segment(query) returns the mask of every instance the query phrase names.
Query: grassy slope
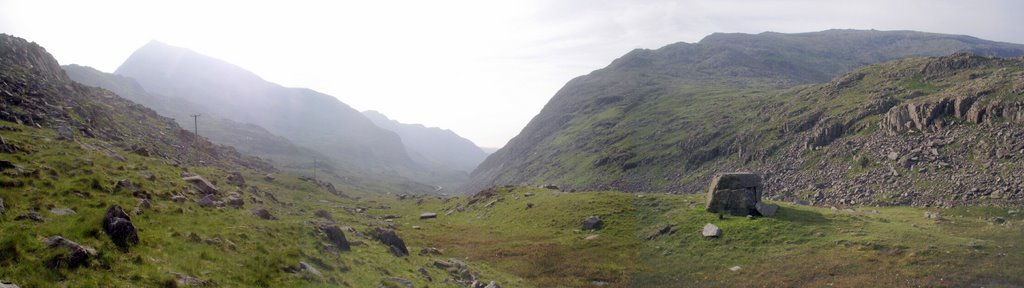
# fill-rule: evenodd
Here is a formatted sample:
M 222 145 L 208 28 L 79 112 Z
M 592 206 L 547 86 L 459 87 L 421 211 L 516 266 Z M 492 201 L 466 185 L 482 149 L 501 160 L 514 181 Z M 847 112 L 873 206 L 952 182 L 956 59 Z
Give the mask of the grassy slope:
M 538 287 L 588 287 L 595 281 L 607 281 L 614 287 L 668 287 L 691 286 L 735 287 L 822 286 L 859 287 L 912 286 L 960 286 L 979 283 L 990 286 L 1011 286 L 1024 284 L 1019 263 L 1024 263 L 1024 249 L 1018 242 L 1024 235 L 1020 214 L 1011 215 L 1003 208 L 965 208 L 940 211 L 946 215 L 939 221 L 923 218 L 923 209 L 905 207 L 833 209 L 783 204 L 776 218 L 751 218 L 731 217 L 721 220 L 715 215 L 703 211 L 703 195 L 628 194 L 613 192 L 564 193 L 550 190 L 519 187 L 509 189 L 449 216 L 443 214 L 444 210 L 467 203 L 469 199 L 458 199 L 445 203 L 435 200 L 420 204 L 405 200 L 393 207 L 411 217 L 422 211 L 440 211 L 439 219 L 399 221 L 402 227 L 421 226 L 422 229 L 406 232 L 415 243 L 443 248 L 448 254 L 477 260 L 524 278 Z M 579 231 L 582 219 L 589 215 L 600 215 L 608 227 L 595 233 Z M 723 238 L 708 240 L 699 235 L 705 223 L 714 223 L 724 230 Z M 665 224 L 674 224 L 673 232 L 647 241 L 642 237 Z M 989 224 L 988 218 L 997 216 L 1009 219 L 1006 225 Z M 489 208 L 483 206 L 497 198 L 503 199 Z M 536 207 L 526 210 L 526 203 L 534 203 Z M 738 272 L 729 271 L 732 266 L 741 266 Z M 586 240 L 589 235 L 598 235 L 596 239 Z
M 367 204 L 331 195 L 313 184 L 288 175 L 278 175 L 274 182 L 265 182 L 257 171 L 241 170 L 250 185 L 261 191 L 271 191 L 283 204 L 275 204 L 261 193 L 244 192 L 247 209 L 203 209 L 191 201 L 181 204 L 168 201 L 169 195 L 186 191 L 188 184 L 179 179 L 181 170 L 155 158 L 143 157 L 115 148 L 110 149 L 127 158 L 127 162 L 116 161 L 101 149 L 88 148 L 108 145 L 92 139 L 80 139 L 75 142 L 53 140 L 55 132 L 3 122 L 5 126 L 20 128 L 21 132 L 0 131 L 7 142 L 32 151 L 31 153 L 0 154 L 0 160 L 10 161 L 29 173 L 20 174 L 9 168 L 0 175 L 0 194 L 8 211 L 0 217 L 0 278 L 25 287 L 52 287 L 56 283 L 68 287 L 98 287 L 160 286 L 173 282 L 175 272 L 191 275 L 220 286 L 293 287 L 297 286 L 366 287 L 376 286 L 389 276 L 412 280 L 416 286 L 449 287 L 440 283 L 446 273 L 436 269 L 429 269 L 435 280 L 429 283 L 415 270 L 432 262 L 433 258 L 414 254 L 422 247 L 409 243 L 414 255 L 404 258 L 394 257 L 378 242 L 346 232 L 348 240 L 365 242 L 365 246 L 353 246 L 352 251 L 335 254 L 324 251 L 329 245 L 312 223 L 313 212 L 322 209 L 330 212 L 341 227 L 349 226 L 363 232 L 382 225 L 381 221 L 347 212 L 354 207 Z M 120 252 L 100 230 L 102 215 L 110 205 L 119 204 L 129 211 L 136 206 L 136 199 L 126 193 L 112 194 L 113 183 L 121 179 L 129 179 L 153 196 L 153 208 L 132 216 L 142 243 L 126 252 Z M 51 270 L 44 267 L 43 262 L 62 250 L 46 249 L 42 239 L 53 235 L 60 235 L 100 251 L 99 259 L 89 268 Z M 306 278 L 283 272 L 282 268 L 296 265 L 300 260 L 311 264 L 325 274 L 323 278 Z M 227 172 L 221 169 L 199 167 L 190 170 L 222 184 L 218 186 L 226 193 L 240 189 L 226 185 Z M 513 285 L 521 280 L 470 261 L 470 266 L 484 277 Z M 36 210 L 48 220 L 44 223 L 14 220 L 15 216 Z M 280 220 L 261 220 L 249 214 L 249 209 L 265 207 Z M 187 241 L 188 233 L 195 233 L 203 239 L 221 238 L 221 244 L 207 244 Z M 60 216 L 47 212 L 53 207 L 74 209 L 78 214 Z M 266 204 L 254 204 L 249 199 L 250 194 L 259 198 Z M 145 180 L 140 172 L 155 175 L 154 181 Z M 412 242 L 403 230 L 398 234 Z

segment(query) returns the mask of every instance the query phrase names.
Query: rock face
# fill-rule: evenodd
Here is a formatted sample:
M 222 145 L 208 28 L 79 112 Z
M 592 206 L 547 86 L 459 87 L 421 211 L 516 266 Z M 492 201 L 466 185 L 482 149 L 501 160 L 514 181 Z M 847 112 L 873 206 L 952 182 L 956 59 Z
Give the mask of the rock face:
M 705 237 L 720 237 L 722 233 L 721 229 L 715 225 L 710 223 L 708 223 L 703 227 L 702 234 Z
M 757 174 L 746 172 L 737 172 L 735 173 L 721 173 L 714 176 L 708 189 L 707 196 L 707 211 L 714 213 L 727 213 L 736 216 L 754 215 L 757 213 L 756 204 L 760 202 L 762 191 L 761 179 Z
M 112 240 L 117 246 L 123 249 L 127 249 L 131 245 L 136 245 L 140 242 L 136 230 L 128 214 L 118 205 L 114 205 L 108 209 L 103 219 L 103 230 Z
M 597 216 L 590 216 L 585 219 L 584 220 L 582 224 L 582 230 L 600 230 L 604 225 L 604 221 Z
M 391 230 L 383 230 L 378 228 L 377 233 L 378 234 L 377 238 L 384 244 L 389 247 L 389 251 L 396 256 L 401 257 L 409 255 L 409 252 L 405 244 L 403 239 L 398 236 L 395 231 Z
M 219 194 L 219 190 L 211 183 L 202 177 L 197 175 L 193 176 L 190 176 L 182 178 L 191 184 L 198 190 L 203 194 Z
M 320 226 L 320 230 L 325 233 L 328 240 L 337 248 L 342 251 L 351 251 L 350 244 L 342 230 L 336 225 L 331 224 L 329 225 L 324 225 Z

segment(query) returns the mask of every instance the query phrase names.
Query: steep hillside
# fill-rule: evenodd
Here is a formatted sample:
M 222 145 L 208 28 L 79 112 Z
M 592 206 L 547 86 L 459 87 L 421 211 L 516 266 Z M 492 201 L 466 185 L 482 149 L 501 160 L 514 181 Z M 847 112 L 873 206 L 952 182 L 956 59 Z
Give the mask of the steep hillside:
M 796 173 L 780 161 L 798 161 L 797 168 L 822 169 L 814 159 L 822 150 L 808 149 L 807 139 L 816 138 L 814 147 L 833 143 L 834 138 L 855 131 L 876 136 L 869 130 L 848 129 L 854 124 L 836 120 L 856 117 L 863 127 L 872 127 L 888 109 L 910 98 L 898 93 L 917 90 L 929 96 L 938 92 L 932 82 L 940 79 L 924 79 L 906 72 L 898 74 L 892 63 L 876 67 L 873 72 L 885 76 L 890 90 L 872 87 L 844 91 L 850 96 L 839 98 L 825 92 L 827 87 L 851 88 L 859 74 L 838 78 L 828 85 L 791 87 L 830 79 L 863 64 L 916 55 L 942 55 L 968 50 L 983 55 L 1005 56 L 1024 55 L 1024 46 L 986 41 L 970 37 L 911 32 L 829 30 L 822 32 L 795 34 L 764 33 L 756 35 L 714 34 L 698 43 L 673 44 L 657 50 L 636 50 L 616 60 L 608 67 L 569 81 L 510 144 L 490 156 L 474 171 L 466 190 L 472 191 L 498 184 L 554 184 L 566 189 L 600 189 L 689 193 L 698 192 L 712 173 L 725 169 L 753 170 L 767 174 L 773 190 L 792 199 L 819 198 L 823 201 L 838 201 L 848 197 L 824 197 L 832 193 L 855 194 L 864 202 L 882 193 L 881 187 L 851 192 L 837 186 L 842 177 Z M 871 167 L 885 167 L 884 155 L 865 151 L 850 158 L 826 158 L 845 171 L 854 158 Z M 915 197 L 905 195 L 890 199 L 876 199 L 877 203 L 902 202 Z M 901 62 L 905 70 L 922 69 L 923 62 Z M 886 193 L 899 195 L 913 191 L 885 189 Z M 884 181 L 912 183 L 908 177 Z M 970 67 L 951 67 L 964 69 L 957 73 L 970 74 Z M 934 198 L 914 204 L 939 203 Z M 907 133 L 904 141 L 918 141 Z M 947 86 L 956 79 L 943 78 Z
M 282 136 L 301 147 L 308 147 L 339 161 L 342 166 L 378 173 L 397 173 L 401 175 L 414 177 L 430 173 L 417 165 L 409 158 L 401 141 L 395 133 L 379 128 L 360 113 L 333 97 L 309 89 L 287 88 L 264 80 L 252 73 L 234 65 L 184 49 L 156 42 L 151 42 L 133 53 L 115 73 L 133 78 L 148 91 L 164 95 L 174 95 L 206 108 L 210 112 L 241 123 L 252 123 L 265 128 L 273 134 Z
M 470 172 L 481 162 L 486 158 L 487 154 L 472 142 L 458 135 L 452 131 L 433 127 L 428 127 L 418 124 L 405 124 L 391 119 L 377 111 L 364 111 L 363 114 L 379 127 L 395 132 L 399 135 L 413 159 L 427 167 L 445 167 L 451 169 Z
M 0 240 L 0 287 L 17 287 L 359 287 L 398 286 L 465 287 L 474 281 L 501 283 L 515 287 L 530 287 L 521 279 L 473 261 L 460 261 L 453 273 L 424 263 L 448 258 L 435 254 L 420 254 L 420 244 L 401 245 L 410 255 L 393 255 L 406 232 L 385 219 L 365 214 L 366 210 L 386 209 L 376 201 L 347 198 L 350 189 L 278 172 L 262 161 L 209 142 L 150 110 L 106 90 L 72 82 L 43 47 L 12 36 L 0 35 Z

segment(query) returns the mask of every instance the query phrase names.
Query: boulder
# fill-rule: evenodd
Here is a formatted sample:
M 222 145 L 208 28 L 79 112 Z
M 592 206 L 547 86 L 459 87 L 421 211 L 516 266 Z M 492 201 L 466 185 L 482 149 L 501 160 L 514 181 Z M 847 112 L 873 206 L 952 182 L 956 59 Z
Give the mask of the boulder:
M 114 244 L 123 249 L 127 249 L 131 245 L 137 245 L 139 241 L 136 229 L 131 221 L 130 216 L 118 205 L 112 205 L 107 211 L 103 219 L 103 230 L 112 240 Z
M 604 224 L 603 220 L 599 218 L 601 217 L 595 216 L 590 216 L 586 218 L 585 218 L 582 224 L 582 230 L 599 230 L 603 228 Z
M 315 268 L 309 264 L 305 262 L 299 262 L 298 267 L 298 271 L 306 273 L 309 275 L 313 276 L 318 277 L 318 278 L 323 276 L 322 273 Z
M 755 207 L 758 213 L 762 216 L 769 217 L 773 217 L 776 213 L 779 208 L 780 207 L 774 204 L 768 204 L 761 202 L 755 203 Z
M 137 206 L 141 208 L 147 209 L 152 208 L 152 205 L 150 200 L 146 199 L 142 198 L 144 199 L 138 199 L 137 202 Z
M 244 201 L 242 197 L 237 193 L 231 193 L 226 200 L 226 204 L 229 206 L 240 209 L 244 207 Z
M 229 175 L 227 179 L 227 183 L 230 185 L 242 187 L 245 186 L 245 181 L 243 176 L 238 172 L 234 172 Z
M 51 248 L 65 247 L 69 250 L 67 254 L 58 254 L 46 261 L 45 266 L 54 269 L 60 268 L 62 267 L 72 269 L 83 266 L 89 266 L 89 259 L 97 255 L 96 250 L 90 247 L 84 246 L 72 241 L 66 239 L 61 236 L 52 236 L 45 240 L 47 246 Z
M 21 287 L 17 285 L 10 282 L 4 281 L 0 281 L 0 288 L 19 288 Z
M 342 230 L 336 225 L 332 224 L 328 225 L 323 225 L 318 228 L 325 233 L 327 240 L 340 250 L 343 251 L 350 251 L 351 249 L 350 244 Z
M 377 236 L 378 240 L 384 244 L 389 247 L 389 251 L 397 257 L 401 257 L 409 255 L 409 252 L 404 242 L 404 240 L 399 237 L 394 230 L 384 230 L 377 228 Z
M 251 214 L 261 219 L 268 220 L 275 220 L 276 218 L 267 210 L 263 208 L 258 208 L 260 209 L 255 209 L 251 210 Z
M 193 176 L 189 176 L 182 178 L 184 180 L 192 185 L 203 194 L 219 194 L 219 190 L 211 183 L 202 177 L 197 175 Z
M 425 212 L 420 215 L 420 219 L 427 219 L 436 218 L 437 216 L 437 214 L 433 212 Z
M 710 223 L 708 223 L 703 227 L 702 234 L 705 237 L 720 237 L 722 233 L 721 229 L 715 225 Z
M 271 182 L 275 180 L 275 176 L 274 178 L 273 174 L 266 174 L 263 179 L 268 182 Z
M 727 213 L 736 216 L 754 215 L 757 211 L 755 205 L 760 201 L 762 193 L 761 179 L 757 174 L 746 172 L 737 172 L 735 173 L 722 173 L 716 174 L 712 180 L 707 193 L 707 211 L 714 213 Z

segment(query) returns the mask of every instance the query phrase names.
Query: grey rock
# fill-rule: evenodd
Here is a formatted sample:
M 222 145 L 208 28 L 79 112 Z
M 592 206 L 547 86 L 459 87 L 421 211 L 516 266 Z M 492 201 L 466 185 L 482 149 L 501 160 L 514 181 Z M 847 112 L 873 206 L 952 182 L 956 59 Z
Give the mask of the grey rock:
M 229 175 L 227 179 L 227 183 L 230 185 L 242 187 L 245 186 L 245 181 L 243 176 L 238 172 L 234 172 Z
M 189 176 L 182 178 L 184 180 L 192 185 L 203 194 L 220 194 L 219 190 L 210 182 L 200 176 L 197 175 L 193 176 Z
M 590 216 L 586 218 L 585 218 L 582 224 L 582 230 L 598 230 L 602 229 L 604 225 L 604 221 L 597 216 Z
M 38 222 L 45 222 L 45 218 L 44 218 L 38 213 L 34 212 L 30 212 L 28 213 L 16 216 L 15 219 L 16 221 L 21 220 L 30 220 Z
M 180 286 L 193 287 L 200 287 L 205 286 L 209 283 L 192 276 L 180 273 L 171 273 L 175 275 L 175 280 L 176 284 Z
M 244 207 L 244 201 L 242 197 L 237 193 L 231 193 L 226 200 L 226 205 L 236 208 L 240 209 Z
M 76 214 L 78 213 L 74 210 L 69 208 L 52 208 L 48 211 L 52 214 L 60 216 L 71 215 Z
M 648 233 L 644 238 L 646 240 L 651 240 L 661 235 L 669 234 L 672 230 L 673 226 L 672 224 L 666 224 Z
M 928 219 L 934 219 L 938 220 L 942 219 L 942 215 L 941 212 L 933 211 L 925 211 L 924 213 L 924 217 Z
M 137 206 L 141 208 L 147 209 L 152 208 L 152 205 L 150 200 L 146 199 L 138 199 L 137 202 Z
M 278 219 L 272 215 L 269 211 L 263 208 L 257 208 L 259 209 L 254 209 L 250 211 L 252 215 L 253 215 L 261 219 L 268 220 L 273 220 Z
M 760 176 L 756 174 L 747 172 L 738 172 L 734 173 L 722 173 L 716 174 L 712 180 L 707 193 L 707 211 L 714 213 L 728 213 L 735 216 L 744 216 L 756 213 L 756 209 L 755 204 L 760 202 L 762 191 Z
M 497 283 L 495 281 L 491 281 L 483 288 L 501 288 L 501 286 Z
M 298 270 L 309 274 L 310 275 L 318 277 L 322 277 L 323 276 L 321 272 L 314 267 L 309 264 L 305 262 L 299 262 L 298 266 Z
M 414 288 L 414 287 L 413 283 L 409 280 L 401 278 L 393 277 L 389 277 L 384 280 L 384 281 L 392 283 L 393 285 L 397 285 L 401 287 L 410 288 Z M 389 287 L 391 286 L 386 286 Z
M 170 198 L 171 201 L 178 203 L 182 203 L 186 201 L 187 199 L 186 197 L 179 195 L 175 195 Z
M 332 224 L 323 225 L 318 228 L 325 233 L 327 240 L 340 250 L 343 251 L 350 251 L 351 249 L 350 244 L 345 235 L 343 231 L 336 225 Z
M 0 281 L 0 288 L 19 288 L 21 287 L 11 282 L 4 281 Z
M 705 237 L 720 237 L 722 233 L 721 229 L 715 225 L 710 223 L 708 223 L 703 227 L 702 234 Z
M 137 189 L 135 185 L 128 179 L 123 179 L 116 182 L 113 189 L 114 193 L 125 192 L 132 193 L 130 192 L 135 192 Z
M 4 205 L 4 203 L 3 198 L 0 198 L 0 215 L 3 215 L 5 213 L 6 209 Z
M 433 212 L 425 212 L 420 215 L 420 219 L 427 219 L 436 218 L 437 216 L 437 214 Z
M 207 194 L 198 201 L 198 205 L 201 207 L 206 208 L 211 208 L 216 206 L 216 204 L 213 198 L 212 194 Z
M 774 204 L 768 204 L 761 202 L 759 202 L 755 204 L 755 207 L 759 214 L 766 217 L 773 217 L 776 213 L 779 208 L 780 207 Z
M 54 256 L 45 262 L 45 266 L 46 266 L 52 269 L 61 268 L 67 268 L 72 269 L 83 266 L 88 266 L 90 258 L 95 257 L 97 254 L 96 250 L 90 247 L 84 246 L 58 235 L 46 238 L 45 241 L 47 246 L 51 248 L 65 247 L 69 250 L 67 254 L 59 254 Z

